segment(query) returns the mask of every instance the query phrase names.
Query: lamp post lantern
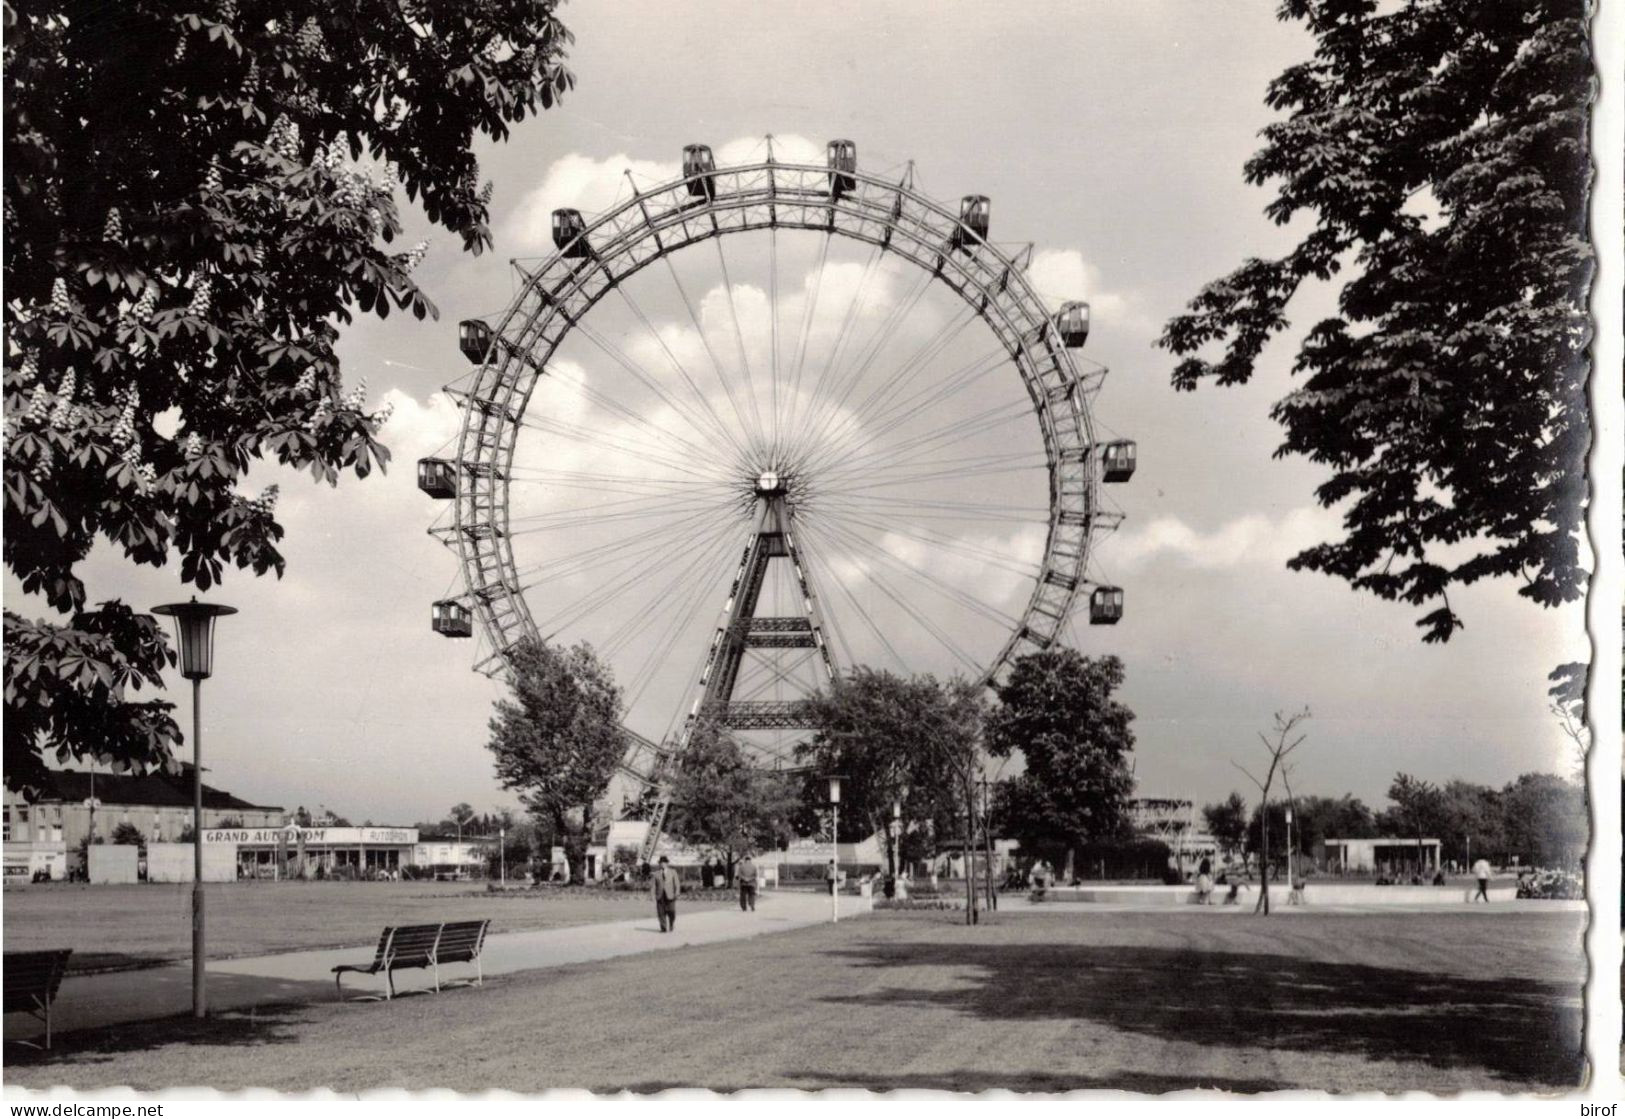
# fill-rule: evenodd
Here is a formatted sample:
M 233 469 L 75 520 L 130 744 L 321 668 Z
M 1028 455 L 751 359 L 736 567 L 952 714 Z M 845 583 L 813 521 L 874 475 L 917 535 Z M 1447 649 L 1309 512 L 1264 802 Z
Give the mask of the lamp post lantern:
M 832 775 L 828 778 L 829 784 L 829 799 L 832 809 L 831 837 L 832 841 L 831 883 L 832 923 L 838 923 L 839 867 L 838 833 L 839 807 L 842 777 L 838 775 Z
M 200 695 L 202 681 L 212 675 L 213 665 L 215 620 L 219 617 L 237 613 L 235 608 L 219 604 L 199 603 L 195 596 L 189 602 L 160 605 L 154 608 L 154 613 L 174 618 L 182 675 L 193 683 L 193 813 L 194 881 L 192 896 L 193 986 L 193 1017 L 202 1018 L 207 1014 L 204 962 L 205 956 L 205 917 L 203 883 L 202 781 Z

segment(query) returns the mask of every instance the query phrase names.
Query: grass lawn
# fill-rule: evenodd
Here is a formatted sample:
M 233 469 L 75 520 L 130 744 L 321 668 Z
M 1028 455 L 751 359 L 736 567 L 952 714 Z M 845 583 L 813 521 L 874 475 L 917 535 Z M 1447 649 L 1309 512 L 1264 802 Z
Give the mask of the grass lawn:
M 209 958 L 237 957 L 300 949 L 374 944 L 385 925 L 491 917 L 493 933 L 612 921 L 644 916 L 650 904 L 644 894 L 590 889 L 548 889 L 489 894 L 482 883 L 395 882 L 252 882 L 208 884 L 206 907 Z M 146 884 L 123 886 L 59 885 L 6 889 L 3 910 L 4 941 L 8 950 L 73 947 L 70 972 L 190 958 L 190 884 Z M 712 908 L 724 902 L 689 901 L 691 909 Z
M 487 980 L 487 986 L 378 1004 L 309 1005 L 225 1016 L 202 1025 L 176 1018 L 141 1028 L 64 1034 L 49 1055 L 8 1047 L 4 1079 L 13 1086 L 129 1086 L 364 1090 L 382 1088 L 661 1090 L 676 1086 L 1060 1091 L 1094 1087 L 1155 1092 L 1207 1087 L 1244 1092 L 1307 1088 L 1340 1091 L 1563 1090 L 1582 1078 L 1583 913 L 1295 914 L 1265 918 L 1209 912 L 1001 915 L 972 930 L 955 913 L 895 912 L 778 935 Z

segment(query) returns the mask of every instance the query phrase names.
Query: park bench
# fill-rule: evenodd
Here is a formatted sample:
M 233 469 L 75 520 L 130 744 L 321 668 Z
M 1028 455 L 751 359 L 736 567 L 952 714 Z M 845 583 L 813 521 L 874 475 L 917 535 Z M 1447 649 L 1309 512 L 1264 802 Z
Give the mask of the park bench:
M 338 995 L 342 1001 L 342 975 L 347 972 L 370 975 L 386 974 L 386 1000 L 394 996 L 393 971 L 402 969 L 419 968 L 433 970 L 435 992 L 442 990 L 439 968 L 442 964 L 473 963 L 477 973 L 472 985 L 483 985 L 483 968 L 480 958 L 489 919 L 435 924 L 388 927 L 383 930 L 373 960 L 367 965 L 340 965 L 333 968 Z
M 51 1048 L 51 1007 L 57 995 L 72 949 L 6 952 L 3 959 L 4 1014 L 28 1013 L 45 1024 L 45 1049 Z

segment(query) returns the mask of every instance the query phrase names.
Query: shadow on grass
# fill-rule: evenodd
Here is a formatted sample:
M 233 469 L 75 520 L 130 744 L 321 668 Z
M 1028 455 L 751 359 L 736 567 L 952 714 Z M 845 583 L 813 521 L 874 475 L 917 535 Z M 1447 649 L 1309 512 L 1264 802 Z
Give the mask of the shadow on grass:
M 309 1021 L 304 1006 L 278 1005 L 216 1014 L 202 1021 L 189 1015 L 82 1030 L 57 1035 L 49 1052 L 14 1042 L 5 1043 L 4 1062 L 6 1068 L 64 1066 L 78 1069 L 103 1063 L 123 1054 L 150 1052 L 176 1045 L 227 1047 L 296 1044 L 300 1041 L 298 1028 Z
M 1242 1079 L 1171 1074 L 1165 1075 L 1128 1072 L 1097 1076 L 1081 1075 L 1013 1075 L 1007 1072 L 977 1071 L 883 1075 L 862 1074 L 858 1075 L 813 1071 L 785 1073 L 790 1079 L 806 1082 L 807 1090 L 828 1089 L 864 1089 L 878 1093 L 920 1090 L 974 1093 L 985 1091 L 1007 1091 L 1015 1093 L 1059 1093 L 1084 1090 L 1110 1090 L 1148 1094 L 1157 1094 L 1198 1089 L 1252 1094 L 1294 1089 L 1297 1085 L 1262 1079 Z
M 1074 944 L 962 944 L 914 941 L 870 944 L 829 953 L 869 967 L 895 969 L 900 979 L 917 967 L 954 969 L 962 981 L 950 990 L 895 986 L 857 996 L 829 997 L 831 1003 L 942 1007 L 988 1020 L 1078 1019 L 1174 1042 L 1422 1063 L 1438 1068 L 1484 1068 L 1486 1075 L 1551 1086 L 1576 1086 L 1584 1073 L 1582 984 L 1503 978 L 1468 978 L 1386 966 L 1325 962 L 1284 955 Z M 1132 1088 L 1120 1077 L 1077 1087 L 1124 1087 L 1154 1091 L 1225 1085 L 1169 1076 L 1166 1087 Z M 1231 1087 L 1235 1091 L 1267 1090 L 1281 1086 Z

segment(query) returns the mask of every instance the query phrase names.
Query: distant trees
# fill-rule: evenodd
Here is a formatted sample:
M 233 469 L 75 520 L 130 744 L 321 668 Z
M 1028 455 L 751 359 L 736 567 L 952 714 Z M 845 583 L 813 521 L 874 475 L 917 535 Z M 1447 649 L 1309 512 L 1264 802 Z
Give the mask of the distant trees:
M 1239 792 L 1232 791 L 1224 801 L 1204 806 L 1202 812 L 1206 828 L 1216 841 L 1222 853 L 1230 855 L 1243 850 L 1248 831 L 1247 803 Z
M 126 845 L 144 847 L 146 843 L 146 837 L 134 824 L 126 821 L 115 826 L 111 834 L 111 844 L 116 845 Z
M 538 830 L 563 846 L 573 883 L 584 881 L 586 849 L 591 839 L 595 804 L 605 793 L 625 746 L 620 722 L 621 694 L 608 668 L 584 642 L 566 650 L 544 642 L 525 642 L 511 658 L 510 698 L 497 700 L 488 747 L 494 755 L 497 776 L 504 788 L 518 791 L 521 803 L 537 818 Z
M 1586 5 L 1575 0 L 1486 0 L 1393 4 L 1339 0 L 1284 0 L 1279 17 L 1306 25 L 1316 50 L 1271 81 L 1265 102 L 1285 116 L 1263 129 L 1264 145 L 1244 167 L 1248 182 L 1277 184 L 1266 212 L 1277 225 L 1292 224 L 1294 246 L 1277 259 L 1252 258 L 1203 288 L 1158 342 L 1181 358 L 1171 376 L 1176 389 L 1249 382 L 1267 343 L 1289 327 L 1288 304 L 1304 284 L 1341 276 L 1336 311 L 1305 332 L 1293 368 L 1305 380 L 1271 410 L 1286 434 L 1277 453 L 1303 455 L 1330 474 L 1313 496 L 1342 515 L 1343 534 L 1298 553 L 1287 566 L 1324 573 L 1384 598 L 1435 607 L 1418 620 L 1425 642 L 1445 641 L 1461 624 L 1448 592 L 1487 577 L 1514 576 L 1519 594 L 1546 608 L 1579 598 L 1587 575 L 1578 537 L 1586 494 L 1588 293 L 1595 260 L 1588 233 L 1589 105 L 1594 83 Z
M 684 843 L 702 850 L 724 862 L 731 883 L 735 864 L 747 853 L 772 848 L 792 835 L 791 821 L 800 803 L 800 790 L 789 775 L 757 766 L 736 739 L 710 721 L 695 724 L 686 748 L 678 759 L 672 782 L 672 804 L 666 829 Z
M 1522 775 L 1503 790 L 1505 844 L 1525 861 L 1547 866 L 1569 867 L 1581 860 L 1589 840 L 1589 823 L 1584 785 L 1551 774 L 1531 773 Z

